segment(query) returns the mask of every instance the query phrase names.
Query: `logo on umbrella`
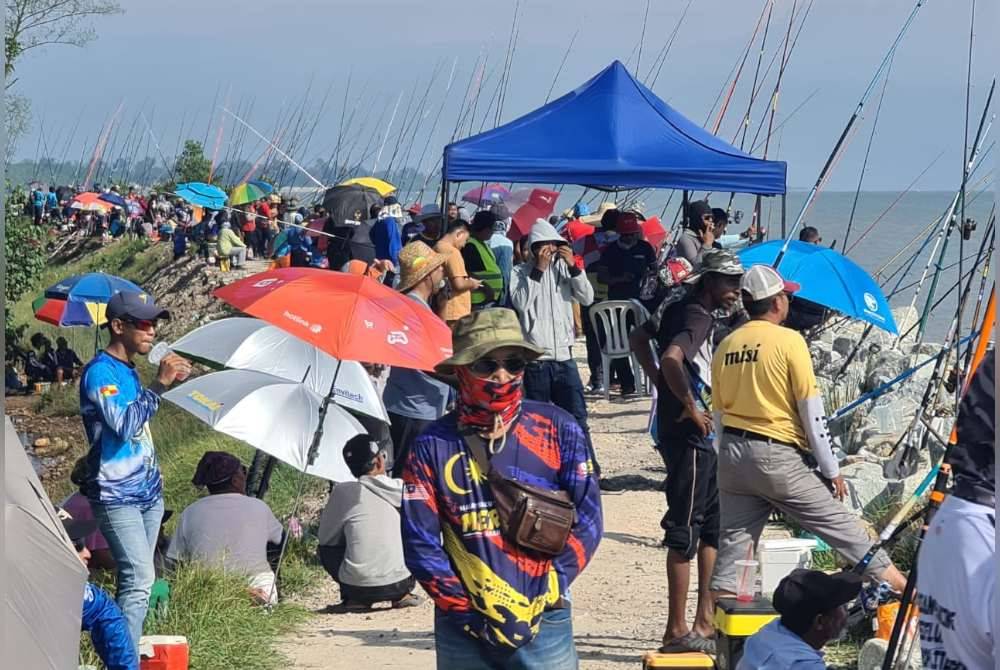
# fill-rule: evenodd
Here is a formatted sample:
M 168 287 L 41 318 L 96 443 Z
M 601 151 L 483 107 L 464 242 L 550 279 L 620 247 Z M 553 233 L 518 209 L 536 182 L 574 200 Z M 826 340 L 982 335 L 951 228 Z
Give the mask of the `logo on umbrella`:
M 253 284 L 253 288 L 265 288 L 271 285 L 280 281 L 278 278 L 267 278 L 259 281 Z
M 868 310 L 873 312 L 877 312 L 879 307 L 878 302 L 874 295 L 866 291 L 863 296 L 864 301 L 866 306 Z
M 387 337 L 387 342 L 393 345 L 400 344 L 404 345 L 408 344 L 408 336 L 402 331 L 390 331 Z

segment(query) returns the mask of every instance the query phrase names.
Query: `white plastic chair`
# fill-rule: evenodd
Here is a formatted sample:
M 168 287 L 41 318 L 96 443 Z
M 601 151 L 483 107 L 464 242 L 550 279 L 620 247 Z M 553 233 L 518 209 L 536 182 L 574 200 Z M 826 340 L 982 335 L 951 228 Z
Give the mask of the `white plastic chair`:
M 649 313 L 640 302 L 632 300 L 601 301 L 591 307 L 589 313 L 595 333 L 605 332 L 604 341 L 601 345 L 602 371 L 604 383 L 604 400 L 610 400 L 611 362 L 624 358 L 629 360 L 635 377 L 637 390 L 641 388 L 644 393 L 648 393 L 648 383 L 643 370 L 629 344 L 629 329 L 639 326 L 649 318 Z

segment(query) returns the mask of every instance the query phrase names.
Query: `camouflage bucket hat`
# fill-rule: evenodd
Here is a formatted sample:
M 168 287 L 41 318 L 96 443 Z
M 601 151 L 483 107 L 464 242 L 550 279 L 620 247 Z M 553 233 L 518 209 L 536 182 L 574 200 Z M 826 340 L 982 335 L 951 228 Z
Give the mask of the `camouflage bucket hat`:
M 462 318 L 456 324 L 453 331 L 453 355 L 436 366 L 436 371 L 441 374 L 450 374 L 456 366 L 469 365 L 493 351 L 503 347 L 517 347 L 523 350 L 527 360 L 534 360 L 543 354 L 544 350 L 525 341 L 519 320 L 514 311 L 504 308 L 490 308 L 473 313 Z
M 734 276 L 742 276 L 745 270 L 738 256 L 730 251 L 719 249 L 711 249 L 704 252 L 701 264 L 697 272 L 684 279 L 684 283 L 691 284 L 697 283 L 706 274 L 713 273 Z

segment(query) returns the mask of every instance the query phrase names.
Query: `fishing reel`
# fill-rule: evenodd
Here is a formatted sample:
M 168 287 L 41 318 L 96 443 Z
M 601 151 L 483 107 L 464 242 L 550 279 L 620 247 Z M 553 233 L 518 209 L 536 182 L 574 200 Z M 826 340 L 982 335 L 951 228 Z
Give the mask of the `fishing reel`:
M 970 218 L 966 218 L 962 225 L 962 235 L 963 239 L 967 241 L 971 239 L 972 233 L 977 229 L 977 223 L 974 219 Z

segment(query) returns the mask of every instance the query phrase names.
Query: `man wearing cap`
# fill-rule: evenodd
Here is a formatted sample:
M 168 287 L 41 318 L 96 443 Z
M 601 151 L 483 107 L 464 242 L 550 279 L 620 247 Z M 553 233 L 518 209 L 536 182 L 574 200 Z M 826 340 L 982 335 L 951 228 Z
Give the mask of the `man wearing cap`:
M 514 245 L 508 236 L 508 232 L 512 223 L 512 214 L 504 203 L 497 203 L 491 206 L 490 210 L 496 217 L 493 232 L 487 243 L 495 257 L 503 278 L 505 290 L 509 290 L 510 280 L 514 262 Z
M 149 388 L 143 388 L 133 363 L 134 356 L 147 354 L 152 350 L 158 319 L 169 318 L 169 313 L 155 304 L 149 295 L 134 293 L 117 293 L 108 301 L 105 314 L 111 343 L 85 366 L 81 375 L 80 392 L 81 415 L 90 447 L 87 457 L 87 478 L 80 490 L 90 500 L 92 509 L 117 565 L 117 600 L 127 619 L 133 640 L 137 645 L 146 614 L 150 590 L 155 578 L 153 555 L 163 513 L 162 481 L 149 425 L 160 404 L 160 394 L 176 381 L 185 379 L 191 372 L 191 363 L 171 352 L 160 361 L 156 377 Z
M 420 211 L 411 220 L 411 230 L 415 233 L 410 241 L 421 241 L 432 249 L 441 237 L 444 227 L 442 214 L 439 206 L 435 204 L 428 204 L 421 207 Z
M 756 265 L 746 273 L 740 285 L 744 304 L 751 321 L 729 335 L 718 347 L 712 363 L 714 424 L 718 451 L 718 479 L 722 512 L 719 554 L 711 584 L 716 593 L 736 592 L 736 562 L 752 552 L 774 508 L 806 530 L 818 536 L 852 564 L 859 562 L 873 544 L 858 518 L 840 502 L 848 493 L 830 444 L 822 398 L 818 389 L 808 348 L 800 334 L 780 325 L 787 317 L 791 296 L 800 286 L 786 281 L 770 266 Z M 886 581 L 900 592 L 906 581 L 881 550 L 867 567 L 866 574 Z
M 489 243 L 498 218 L 491 210 L 482 210 L 475 214 L 469 227 L 470 235 L 468 242 L 461 251 L 469 276 L 482 282 L 481 287 L 473 290 L 471 296 L 472 310 L 476 311 L 489 307 L 499 306 L 503 303 L 505 284 L 504 276 Z
M 676 249 L 677 255 L 684 258 L 690 262 L 697 272 L 699 268 L 704 254 L 707 250 L 712 249 L 715 241 L 713 211 L 707 201 L 700 200 L 689 203 L 686 223 L 676 243 Z
M 924 669 L 964 668 L 978 670 L 993 669 L 998 650 L 1000 619 L 996 608 L 997 565 L 995 543 L 995 350 L 990 350 L 981 361 L 960 404 L 956 424 L 957 440 L 946 457 L 954 478 L 951 491 L 933 517 L 920 547 L 917 562 L 917 603 L 920 609 L 920 641 Z
M 437 667 L 469 670 L 505 668 L 560 670 L 577 667 L 569 589 L 594 554 L 603 532 L 600 493 L 586 438 L 573 416 L 555 406 L 524 399 L 524 373 L 529 362 L 545 354 L 542 348 L 525 341 L 518 318 L 510 309 L 484 309 L 460 320 L 454 331 L 454 356 L 438 365 L 437 372 L 456 377 L 458 390 L 457 409 L 433 424 L 414 442 L 404 473 L 402 523 L 404 553 L 407 566 L 434 601 Z M 564 543 L 547 554 L 528 547 L 510 533 L 495 494 L 498 481 L 519 480 L 551 494 L 560 493 L 576 512 Z
M 763 627 L 746 641 L 741 658 L 735 670 L 827 670 L 822 649 L 828 642 L 838 639 L 846 628 L 848 615 L 846 605 L 859 596 L 863 578 L 850 572 L 830 574 L 814 570 L 796 569 L 780 581 L 773 595 L 773 607 L 781 616 Z
M 739 296 L 739 284 L 743 269 L 737 256 L 722 250 L 711 250 L 705 254 L 700 273 L 688 277 L 689 291 L 678 300 L 665 302 L 649 321 L 631 332 L 630 343 L 646 373 L 657 382 L 656 429 L 657 449 L 667 469 L 666 488 L 667 510 L 660 523 L 665 532 L 663 543 L 668 549 L 667 562 L 668 592 L 668 618 L 661 651 L 666 653 L 694 651 L 714 652 L 713 601 L 708 586 L 719 544 L 719 498 L 716 477 L 716 455 L 711 442 L 712 423 L 709 412 L 717 381 L 711 375 L 712 352 L 721 332 L 742 322 L 742 312 L 720 320 L 713 315 L 724 311 L 732 313 Z M 698 556 L 699 589 L 694 626 L 687 626 L 686 612 L 691 560 Z M 650 342 L 655 342 L 659 364 L 650 351 Z
M 394 477 L 400 477 L 410 444 L 428 425 L 445 414 L 451 392 L 449 385 L 420 370 L 398 367 L 393 367 L 390 372 L 383 395 L 383 402 L 390 418 L 390 429 L 393 446 L 392 473 Z M 418 239 L 406 245 L 400 253 L 400 281 L 396 289 L 429 310 L 434 299 L 444 287 L 445 277 L 444 266 L 446 257 L 433 251 L 430 247 Z
M 613 243 L 609 244 L 601 254 L 598 273 L 598 281 L 608 286 L 608 300 L 630 300 L 639 298 L 640 284 L 649 267 L 656 261 L 656 255 L 651 245 L 642 238 L 642 230 L 635 212 L 624 212 L 619 215 L 617 225 L 618 239 Z M 635 378 L 629 359 L 622 358 L 612 362 L 611 369 L 620 383 L 622 397 L 629 397 L 635 394 Z M 606 338 L 602 331 L 599 336 L 602 341 Z M 637 324 L 630 322 L 629 328 Z
M 132 640 L 128 626 L 120 608 L 104 590 L 88 581 L 85 586 L 82 604 L 81 623 L 81 630 L 89 633 L 94 650 L 108 670 L 139 670 L 140 666 L 136 643 Z M 57 513 L 70 540 L 81 562 L 89 569 L 91 555 L 86 545 L 86 538 L 97 531 L 96 521 L 75 519 L 64 510 L 57 508 Z
M 511 302 L 520 319 L 527 340 L 542 350 L 542 355 L 533 360 L 525 374 L 525 394 L 529 399 L 556 404 L 574 416 L 589 439 L 587 412 L 582 383 L 572 352 L 575 335 L 572 303 L 589 306 L 594 301 L 594 291 L 586 276 L 575 264 L 570 246 L 547 221 L 538 218 L 528 238 L 531 259 L 514 268 L 511 281 Z
M 374 603 L 389 601 L 394 608 L 408 607 L 420 603 L 412 593 L 416 583 L 404 564 L 399 511 L 402 500 L 402 481 L 387 475 L 387 454 L 367 433 L 349 439 L 343 449 L 344 460 L 357 481 L 340 482 L 334 488 L 320 519 L 318 556 L 326 571 L 339 584 L 342 602 L 330 610 L 337 612 L 368 611 Z
M 183 510 L 180 515 L 166 555 L 171 562 L 190 561 L 221 568 L 225 571 L 246 575 L 252 592 L 263 602 L 274 604 L 278 601 L 275 576 L 268 561 L 268 544 L 279 546 L 282 540 L 282 527 L 264 500 L 246 495 L 246 468 L 236 456 L 226 452 L 208 451 L 200 459 L 191 482 L 197 488 L 207 488 L 208 495 L 197 500 Z

